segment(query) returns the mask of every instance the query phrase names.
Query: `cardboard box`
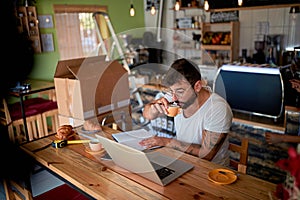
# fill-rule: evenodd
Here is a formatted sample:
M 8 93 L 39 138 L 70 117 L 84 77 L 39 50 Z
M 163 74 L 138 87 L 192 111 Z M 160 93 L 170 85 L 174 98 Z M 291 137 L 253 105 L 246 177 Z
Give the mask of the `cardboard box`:
M 192 21 L 191 17 L 182 17 L 184 18 L 179 18 L 178 21 L 178 28 L 192 28 Z
M 62 123 L 71 122 L 77 122 L 76 125 L 87 120 L 120 108 L 127 107 L 129 111 L 130 101 L 130 97 L 128 77 L 128 71 L 117 61 L 105 61 L 105 56 L 92 56 L 94 57 L 81 58 L 59 61 L 56 70 L 54 77 L 55 88 L 57 97 L 58 109 L 60 117 Z
M 82 126 L 84 122 L 84 120 L 76 119 L 74 119 L 74 118 L 62 115 L 59 114 L 58 116 L 59 126 L 65 125 L 68 124 L 73 126 L 74 127 Z
M 97 118 L 90 118 L 89 120 L 95 121 L 96 120 L 98 121 L 101 126 L 103 122 L 105 126 L 107 126 L 113 128 L 112 125 L 116 125 L 116 129 L 124 131 L 132 130 L 132 118 L 130 112 L 130 107 L 125 107 L 121 108 L 98 115 Z M 82 125 L 85 121 L 86 120 L 74 119 L 76 118 L 66 116 L 59 114 L 58 117 L 60 126 L 65 124 L 69 124 L 73 126 L 74 127 L 78 127 Z

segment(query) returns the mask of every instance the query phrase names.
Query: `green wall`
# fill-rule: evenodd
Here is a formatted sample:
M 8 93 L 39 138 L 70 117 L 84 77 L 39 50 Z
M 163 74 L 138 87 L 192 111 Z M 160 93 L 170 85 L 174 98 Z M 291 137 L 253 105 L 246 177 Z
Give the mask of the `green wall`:
M 41 34 L 46 33 L 52 33 L 54 42 L 54 52 L 45 52 L 35 54 L 35 63 L 29 78 L 39 79 L 46 80 L 53 80 L 54 75 L 57 63 L 60 58 L 58 50 L 57 38 L 56 34 L 55 25 L 53 6 L 54 4 L 77 5 L 102 5 L 107 6 L 110 19 L 116 33 L 116 34 L 136 28 L 145 27 L 144 16 L 144 0 L 133 0 L 134 5 L 136 12 L 134 17 L 129 17 L 130 0 L 37 0 L 36 4 L 37 10 L 38 15 L 47 14 L 51 14 L 53 18 L 54 24 L 54 28 L 39 29 Z

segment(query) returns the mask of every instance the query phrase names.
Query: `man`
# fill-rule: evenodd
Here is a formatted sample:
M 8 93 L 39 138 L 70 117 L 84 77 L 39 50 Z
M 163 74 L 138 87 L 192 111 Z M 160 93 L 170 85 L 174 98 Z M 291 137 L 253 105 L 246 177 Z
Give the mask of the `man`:
M 225 166 L 229 166 L 228 137 L 227 137 L 232 121 L 232 112 L 230 107 L 226 101 L 216 93 L 212 93 L 203 83 L 201 79 L 201 74 L 197 65 L 186 59 L 178 59 L 172 64 L 163 81 L 164 86 L 169 88 L 165 96 L 146 105 L 143 112 L 143 116 L 147 119 L 151 120 L 168 113 L 167 109 L 171 100 L 176 103 L 181 107 L 182 111 L 174 118 L 176 134 L 176 138 L 154 137 L 141 141 L 141 144 L 149 148 L 156 146 L 164 146 L 176 149 L 181 151 Z

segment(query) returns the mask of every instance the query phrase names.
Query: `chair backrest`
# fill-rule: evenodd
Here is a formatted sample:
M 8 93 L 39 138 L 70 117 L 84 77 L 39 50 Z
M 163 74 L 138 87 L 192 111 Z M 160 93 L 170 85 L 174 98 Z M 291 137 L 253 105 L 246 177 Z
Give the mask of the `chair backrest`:
M 51 100 L 56 102 L 56 94 L 55 89 L 50 89 L 52 90 L 48 90 L 42 91 L 38 93 L 37 92 L 38 97 L 39 97 Z
M 36 98 L 36 99 L 40 98 L 49 100 L 52 101 L 48 103 L 47 102 L 48 106 L 43 106 L 44 103 L 42 101 L 41 103 L 40 111 L 42 115 L 42 117 L 44 133 L 45 136 L 50 134 L 55 133 L 59 126 L 57 101 L 56 97 L 56 93 L 55 89 L 52 89 L 43 91 L 37 93 L 38 98 Z M 39 103 L 40 102 L 37 102 L 37 106 Z
M 23 118 L 21 118 L 13 119 L 12 110 L 16 110 L 16 109 L 9 107 L 5 98 L 3 98 L 1 104 L 1 110 L 0 108 L 1 116 L 1 123 L 6 126 L 7 126 L 8 130 L 9 138 L 12 142 L 17 143 L 21 143 L 27 140 L 26 139 L 24 128 L 24 123 Z M 39 138 L 39 135 L 43 136 L 44 132 L 42 120 L 42 115 L 38 113 L 37 114 L 35 110 L 34 111 L 30 111 L 28 112 L 32 114 L 31 115 L 26 117 L 26 123 L 28 132 L 29 140 L 31 140 Z M 19 109 L 21 108 L 16 108 Z
M 239 154 L 239 158 L 238 160 L 230 158 L 230 166 L 237 170 L 238 171 L 242 173 L 246 173 L 247 168 L 248 152 L 248 144 L 249 142 L 247 138 L 243 138 L 241 142 L 241 145 L 233 144 L 234 143 L 229 143 L 229 150 L 233 152 L 235 152 Z
M 33 200 L 33 196 L 29 189 L 27 189 L 24 185 L 20 184 L 15 181 L 11 180 L 3 180 L 3 184 L 5 195 L 7 200 Z
M 0 122 L 1 124 L 6 126 L 7 125 L 11 122 L 10 116 L 8 112 L 7 113 L 8 109 L 7 104 L 5 99 L 2 99 L 2 101 L 0 107 Z
M 6 126 L 7 126 L 8 130 L 9 138 L 12 140 L 14 140 L 14 132 L 12 124 L 12 122 L 8 108 L 8 106 L 6 101 L 4 98 L 1 100 L 0 109 L 0 121 L 1 125 Z

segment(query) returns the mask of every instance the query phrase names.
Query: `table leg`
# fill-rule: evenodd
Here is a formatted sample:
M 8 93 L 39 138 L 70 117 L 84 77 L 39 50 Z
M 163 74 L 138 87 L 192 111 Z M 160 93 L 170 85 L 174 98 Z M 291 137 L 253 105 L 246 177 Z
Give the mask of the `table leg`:
M 25 104 L 24 106 L 23 96 L 21 96 L 20 99 L 20 103 L 22 115 L 24 126 L 24 130 L 27 143 L 28 141 L 29 143 L 29 138 L 27 124 L 26 117 Z

